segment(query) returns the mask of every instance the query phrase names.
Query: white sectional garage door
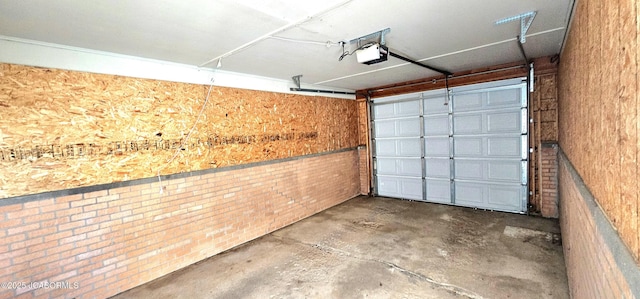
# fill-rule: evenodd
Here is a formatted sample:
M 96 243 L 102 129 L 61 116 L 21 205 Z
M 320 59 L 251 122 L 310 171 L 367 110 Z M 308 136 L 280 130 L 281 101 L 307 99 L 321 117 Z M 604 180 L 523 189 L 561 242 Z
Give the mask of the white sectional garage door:
M 526 212 L 527 194 L 527 98 L 526 83 L 519 79 L 453 88 L 448 102 L 445 90 L 441 90 L 375 99 L 373 105 L 373 128 L 375 193 L 384 196 L 520 213 Z
M 422 181 L 423 173 L 421 164 L 422 154 L 422 131 L 420 111 L 421 103 L 419 95 L 418 97 L 405 97 L 401 101 L 375 106 L 374 111 L 376 121 L 374 121 L 376 162 L 377 166 L 377 178 L 378 194 L 388 196 L 419 200 L 423 199 L 423 187 Z

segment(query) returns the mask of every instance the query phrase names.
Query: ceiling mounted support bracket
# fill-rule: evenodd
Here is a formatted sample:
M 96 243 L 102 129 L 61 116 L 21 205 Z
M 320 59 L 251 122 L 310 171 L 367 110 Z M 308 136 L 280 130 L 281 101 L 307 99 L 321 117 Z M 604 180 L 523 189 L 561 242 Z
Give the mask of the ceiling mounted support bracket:
M 530 27 L 537 13 L 535 10 L 530 12 L 524 13 L 519 15 L 502 19 L 495 22 L 496 25 L 500 25 L 506 23 L 519 20 L 520 22 L 520 33 L 519 37 L 520 43 L 526 43 L 526 34 Z
M 360 42 L 366 40 L 379 37 L 380 38 L 380 42 L 381 46 L 386 44 L 385 38 L 385 34 L 390 32 L 390 28 L 387 28 L 367 35 L 362 36 L 358 38 L 350 40 L 349 43 L 357 43 L 359 47 L 360 46 Z
M 355 92 L 337 91 L 331 90 L 309 89 L 305 88 L 301 88 L 301 80 L 302 74 L 291 77 L 293 81 L 296 86 L 295 88 L 290 88 L 290 91 L 299 92 L 306 92 L 321 93 L 338 94 L 351 95 L 355 95 Z
M 332 94 L 351 95 L 356 95 L 356 93 L 354 92 L 339 91 L 329 90 L 312 89 L 300 88 L 290 88 L 290 91 L 299 92 L 321 93 Z
M 300 89 L 301 87 L 301 80 L 300 78 L 304 75 L 300 74 L 302 75 L 297 75 L 292 77 L 292 79 L 294 83 L 297 87 L 297 89 Z
M 528 66 L 529 64 L 529 60 L 526 54 L 524 49 L 523 44 L 520 39 L 517 40 L 518 44 L 522 57 L 523 55 L 524 64 Z

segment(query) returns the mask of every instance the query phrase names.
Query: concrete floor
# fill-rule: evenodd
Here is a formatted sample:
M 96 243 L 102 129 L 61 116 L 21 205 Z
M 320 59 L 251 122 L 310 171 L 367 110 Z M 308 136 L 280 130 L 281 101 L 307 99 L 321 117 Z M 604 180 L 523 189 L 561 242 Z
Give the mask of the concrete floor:
M 520 215 L 382 198 L 359 197 L 256 240 L 183 269 L 121 294 L 114 298 L 402 298 L 569 298 L 565 268 L 557 221 Z

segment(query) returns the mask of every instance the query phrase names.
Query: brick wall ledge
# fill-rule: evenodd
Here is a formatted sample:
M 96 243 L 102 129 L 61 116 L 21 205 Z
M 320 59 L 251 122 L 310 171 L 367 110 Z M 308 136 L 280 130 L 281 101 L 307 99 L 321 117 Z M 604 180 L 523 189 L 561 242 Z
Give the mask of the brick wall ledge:
M 633 294 L 640 294 L 640 269 L 628 249 L 599 205 L 570 161 L 560 147 L 559 149 L 559 157 L 560 163 L 564 165 L 567 169 L 582 198 L 584 199 L 587 206 L 596 226 L 596 229 L 602 237 L 611 252 L 616 264 L 623 275 L 630 289 Z M 559 203 L 562 205 L 562 198 Z
M 145 184 L 155 183 L 159 182 L 158 175 L 153 177 L 95 185 L 66 189 L 33 194 L 4 198 L 0 198 L 0 207 L 5 206 L 30 202 L 65 196 L 92 192 Z M 159 180 L 163 181 L 175 179 L 184 178 L 201 175 L 235 170 L 280 163 L 285 162 L 322 156 L 344 152 L 357 150 L 361 147 L 354 147 L 312 154 L 265 161 L 207 169 L 166 175 L 161 175 Z

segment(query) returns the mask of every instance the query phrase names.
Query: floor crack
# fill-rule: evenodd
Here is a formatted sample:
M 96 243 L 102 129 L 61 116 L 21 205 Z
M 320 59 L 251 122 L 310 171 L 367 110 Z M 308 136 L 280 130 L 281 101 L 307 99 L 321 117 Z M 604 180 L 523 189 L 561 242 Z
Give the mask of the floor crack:
M 437 287 L 451 292 L 457 295 L 472 299 L 483 299 L 484 297 L 466 289 L 449 283 L 441 282 L 419 273 L 402 267 L 394 263 L 378 259 L 368 258 L 356 255 L 346 251 L 326 245 L 310 243 L 305 242 L 295 239 L 289 237 L 272 235 L 274 237 L 281 240 L 285 240 L 314 248 L 332 254 L 339 254 L 348 257 L 365 261 L 374 262 L 382 264 L 399 271 L 401 273 L 412 278 L 427 282 Z

